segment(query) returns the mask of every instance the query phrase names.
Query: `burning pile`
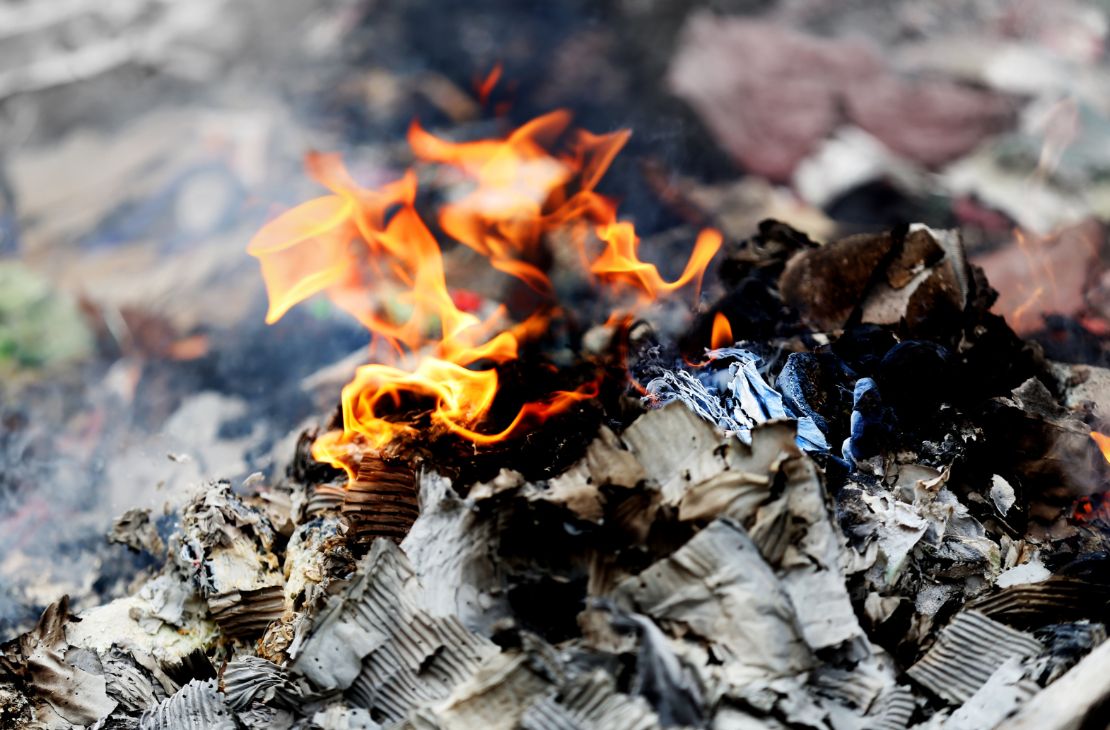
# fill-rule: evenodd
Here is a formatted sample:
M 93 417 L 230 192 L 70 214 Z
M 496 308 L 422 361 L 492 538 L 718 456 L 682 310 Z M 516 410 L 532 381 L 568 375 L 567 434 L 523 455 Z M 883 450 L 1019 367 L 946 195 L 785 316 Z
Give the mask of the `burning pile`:
M 312 456 L 354 476 L 362 450 L 377 451 L 406 439 L 450 432 L 477 445 L 495 444 L 535 428 L 547 418 L 598 395 L 598 378 L 524 402 L 500 424 L 489 417 L 501 390 L 500 369 L 521 359 L 521 349 L 543 339 L 563 313 L 547 273 L 552 253 L 544 247 L 544 238 L 560 234 L 575 250 L 586 274 L 648 302 L 700 279 L 722 242 L 716 230 L 703 231 L 680 278 L 667 283 L 655 266 L 638 258 L 639 239 L 630 223 L 617 220 L 617 204 L 594 189 L 629 135 L 626 131 L 597 136 L 570 126 L 571 116 L 559 110 L 525 124 L 504 139 L 454 143 L 437 138 L 414 122 L 408 136 L 416 160 L 440 167 L 432 172 L 462 177 L 472 188 L 442 206 L 437 223 L 443 234 L 487 258 L 490 267 L 517 280 L 531 291 L 520 312 L 501 304 L 489 306 L 473 292 L 449 289 L 441 246 L 416 209 L 417 175 L 415 169 L 378 191 L 359 187 L 336 156 L 314 155 L 308 159 L 309 173 L 333 194 L 303 204 L 272 221 L 254 238 L 248 250 L 260 260 L 270 299 L 267 321 L 272 323 L 303 299 L 323 291 L 374 334 L 371 352 L 389 360 L 362 367 L 342 395 L 342 428 L 322 435 L 313 445 Z M 530 364 L 535 375 L 552 382 L 557 377 Z
M 371 358 L 342 391 L 340 416 L 322 434 L 304 434 L 286 476 L 235 490 L 221 481 L 196 494 L 170 539 L 165 568 L 134 595 L 72 617 L 62 601 L 0 655 L 0 718 L 50 727 L 593 728 L 710 727 L 898 728 L 1079 727 L 1110 697 L 1106 635 L 1110 522 L 1104 436 L 1110 371 L 1052 363 L 990 311 L 996 294 L 965 256 L 959 233 L 914 225 L 819 245 L 791 227 L 767 220 L 754 237 L 726 246 L 714 229 L 688 236 L 686 262 L 672 280 L 640 257 L 636 230 L 596 188 L 628 134 L 591 135 L 555 111 L 499 139 L 454 143 L 412 126 L 408 139 L 419 165 L 376 191 L 359 186 L 335 156 L 312 155 L 309 172 L 331 192 L 273 219 L 251 243 L 270 291 L 269 321 L 321 291 L 372 331 Z M 157 555 L 164 548 L 148 522 L 129 512 L 115 537 Z M 696 293 L 711 262 L 712 303 L 663 297 L 687 286 Z M 440 201 L 435 219 L 417 211 Z

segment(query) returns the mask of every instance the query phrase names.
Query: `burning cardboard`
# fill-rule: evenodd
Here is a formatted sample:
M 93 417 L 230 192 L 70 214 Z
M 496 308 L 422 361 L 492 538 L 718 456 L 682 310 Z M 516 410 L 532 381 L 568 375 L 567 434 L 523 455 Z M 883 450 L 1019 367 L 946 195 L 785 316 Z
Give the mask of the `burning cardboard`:
M 959 234 L 915 225 L 820 245 L 775 221 L 725 252 L 720 278 L 730 289 L 695 316 L 684 301 L 725 246 L 715 229 L 689 234 L 681 264 L 668 274 L 641 258 L 639 233 L 596 186 L 628 135 L 575 130 L 566 111 L 555 111 L 497 137 L 457 142 L 412 125 L 408 139 L 416 160 L 452 180 L 434 219 L 422 209 L 417 168 L 374 190 L 358 183 L 336 155 L 310 155 L 309 172 L 330 192 L 272 219 L 251 242 L 270 293 L 269 322 L 315 293 L 324 293 L 374 334 L 370 357 L 341 391 L 338 417 L 299 440 L 285 478 L 210 483 L 183 506 L 166 565 L 134 594 L 72 618 L 60 603 L 2 656 L 0 690 L 6 711 L 67 727 L 100 722 L 143 727 L 504 727 L 802 726 L 823 729 L 902 728 L 919 721 L 963 727 L 1000 722 L 1102 640 L 1105 602 L 1092 568 L 1107 548 L 1099 489 L 1107 468 L 1094 449 L 1092 414 L 1071 409 L 1057 372 L 988 310 L 995 295 L 965 256 Z M 438 231 L 502 281 L 477 293 L 453 281 Z M 131 511 L 113 533 L 128 545 L 160 553 L 150 517 Z M 1071 595 L 1096 604 L 1080 614 L 1058 610 Z
M 360 461 L 356 478 L 349 482 L 343 496 L 341 512 L 348 525 L 349 532 L 358 543 L 369 543 L 376 537 L 388 537 L 400 542 L 419 514 L 414 470 L 411 465 L 397 461 L 389 462 L 367 453 Z
M 559 722 L 591 727 L 654 727 L 658 722 L 757 721 L 766 712 L 823 727 L 904 727 L 914 710 L 906 689 L 899 686 L 888 655 L 868 640 L 854 615 L 844 566 L 856 564 L 839 533 L 815 464 L 795 442 L 795 430 L 783 421 L 753 426 L 750 447 L 719 433 L 681 404 L 641 415 L 623 434 L 603 434 L 554 489 L 506 474 L 459 497 L 445 479 L 426 473 L 421 479 L 422 510 L 402 544 L 412 563 L 391 540 L 377 539 L 335 596 L 305 592 L 315 570 L 304 562 L 328 550 L 328 535 L 343 538 L 335 518 L 304 516 L 284 550 L 263 539 L 265 522 L 218 484 L 196 498 L 187 524 L 218 524 L 203 561 L 206 573 L 227 562 L 216 549 L 227 536 L 287 564 L 286 578 L 279 581 L 303 614 L 281 665 L 251 655 L 247 645 L 235 642 L 235 626 L 226 636 L 239 647 L 216 681 L 173 682 L 153 664 L 139 662 L 108 647 L 95 655 L 106 670 L 105 697 L 117 697 L 113 716 L 137 718 L 141 727 L 168 728 L 190 721 L 204 726 L 261 727 L 279 717 L 356 717 L 357 707 L 401 726 L 458 725 L 547 727 Z M 999 683 L 1024 688 L 1007 707 L 1017 707 L 1031 692 L 1026 670 L 1006 658 L 1038 655 L 1042 644 L 984 617 L 967 625 L 999 660 L 984 664 L 982 650 L 967 654 L 958 619 L 908 674 L 963 707 L 952 719 L 965 725 L 999 703 L 976 691 Z M 582 633 L 554 644 L 529 630 L 520 590 L 542 590 L 531 575 L 536 569 L 592 573 L 578 600 Z M 569 564 L 544 556 L 544 544 L 516 542 L 514 522 L 534 512 L 586 527 L 558 537 Z M 654 508 L 638 512 L 638 529 L 618 517 L 636 494 L 655 494 Z M 977 681 L 952 685 L 946 663 L 963 662 Z M 630 661 L 635 679 L 625 692 L 614 684 L 615 668 Z M 929 495 L 939 490 L 926 477 L 918 489 Z M 919 520 L 940 519 L 920 504 Z M 174 582 L 200 594 L 202 584 Z M 47 685 L 30 684 L 32 693 L 48 693 Z M 620 544 L 619 552 L 606 556 L 603 546 Z M 658 554 L 653 563 L 636 556 Z

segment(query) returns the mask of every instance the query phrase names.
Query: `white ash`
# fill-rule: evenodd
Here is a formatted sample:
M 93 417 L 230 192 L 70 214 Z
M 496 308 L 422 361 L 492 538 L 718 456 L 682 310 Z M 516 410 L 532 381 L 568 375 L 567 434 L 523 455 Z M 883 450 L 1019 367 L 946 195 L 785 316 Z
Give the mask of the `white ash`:
M 1016 496 L 1013 488 L 1001 475 L 993 474 L 989 495 L 992 501 L 1001 514 L 1005 516 L 1016 501 Z
M 87 611 L 77 621 L 55 607 L 50 641 L 40 633 L 24 638 L 29 655 L 65 655 L 69 674 L 91 687 L 93 702 L 61 712 L 50 703 L 52 681 L 42 674 L 20 689 L 34 714 L 63 728 L 103 720 L 121 727 L 372 728 L 585 728 L 678 726 L 901 730 L 916 717 L 932 716 L 926 727 L 973 727 L 1019 711 L 1046 672 L 1063 672 L 1036 639 L 973 610 L 940 613 L 1000 580 L 1013 587 L 1030 586 L 1044 568 L 1035 551 L 1018 539 L 998 542 L 951 489 L 949 469 L 892 463 L 886 482 L 863 475 L 834 498 L 825 491 L 821 470 L 796 440 L 795 424 L 781 419 L 751 424 L 749 445 L 721 432 L 678 403 L 645 413 L 620 434 L 604 428 L 577 463 L 552 480 L 530 481 L 511 471 L 461 491 L 427 467 L 420 476 L 421 514 L 401 545 L 379 538 L 357 563 L 343 555 L 345 535 L 334 506 L 304 519 L 292 508 L 301 486 L 285 491 L 290 500 L 251 500 L 217 482 L 194 497 L 173 540 L 172 561 L 133 596 Z M 550 641 L 529 625 L 517 592 L 545 570 L 557 581 L 581 580 L 576 631 Z M 263 631 L 246 638 L 227 622 L 220 601 L 259 587 L 277 590 L 278 604 Z M 904 639 L 921 648 L 905 685 L 898 663 L 865 632 L 909 613 Z M 551 546 L 518 531 L 535 513 L 563 523 Z M 924 711 L 938 700 L 949 705 L 941 712 Z M 1106 634 L 1092 629 L 1088 646 Z

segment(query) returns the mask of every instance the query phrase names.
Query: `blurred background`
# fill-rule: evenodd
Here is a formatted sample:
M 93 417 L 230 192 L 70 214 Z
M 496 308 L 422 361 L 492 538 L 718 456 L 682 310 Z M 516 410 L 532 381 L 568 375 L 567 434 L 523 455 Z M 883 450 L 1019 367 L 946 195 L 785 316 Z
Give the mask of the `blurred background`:
M 299 432 L 330 412 L 367 334 L 323 300 L 294 310 L 273 327 L 264 326 L 265 295 L 246 242 L 268 217 L 318 192 L 300 168 L 308 149 L 343 151 L 357 177 L 368 184 L 390 180 L 409 162 L 403 133 L 414 117 L 436 132 L 462 137 L 494 133 L 556 107 L 570 107 L 579 125 L 598 133 L 628 126 L 634 135 L 603 185 L 645 238 L 645 255 L 666 258 L 671 232 L 711 223 L 739 241 L 767 216 L 781 219 L 820 239 L 912 221 L 963 229 L 969 251 L 999 291 L 998 310 L 1056 359 L 1105 365 L 1110 309 L 1105 223 L 1110 213 L 1110 67 L 1106 52 L 1110 0 L 938 0 L 931 2 L 879 0 L 580 0 L 436 2 L 432 0 L 0 0 L 0 640 L 65 592 L 79 608 L 125 591 L 144 559 L 104 540 L 113 518 L 131 507 L 151 507 L 168 529 L 188 486 L 215 476 L 239 482 L 254 472 L 281 473 Z M 499 64 L 502 75 L 487 96 L 478 89 Z

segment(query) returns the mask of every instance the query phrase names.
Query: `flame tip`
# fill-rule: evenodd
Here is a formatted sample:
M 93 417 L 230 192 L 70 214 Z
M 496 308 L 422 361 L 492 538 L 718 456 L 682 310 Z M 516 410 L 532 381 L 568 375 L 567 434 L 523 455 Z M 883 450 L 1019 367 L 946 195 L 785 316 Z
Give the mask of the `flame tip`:
M 736 342 L 733 334 L 730 320 L 722 312 L 717 311 L 714 316 L 711 334 L 711 349 L 715 350 L 731 346 Z

